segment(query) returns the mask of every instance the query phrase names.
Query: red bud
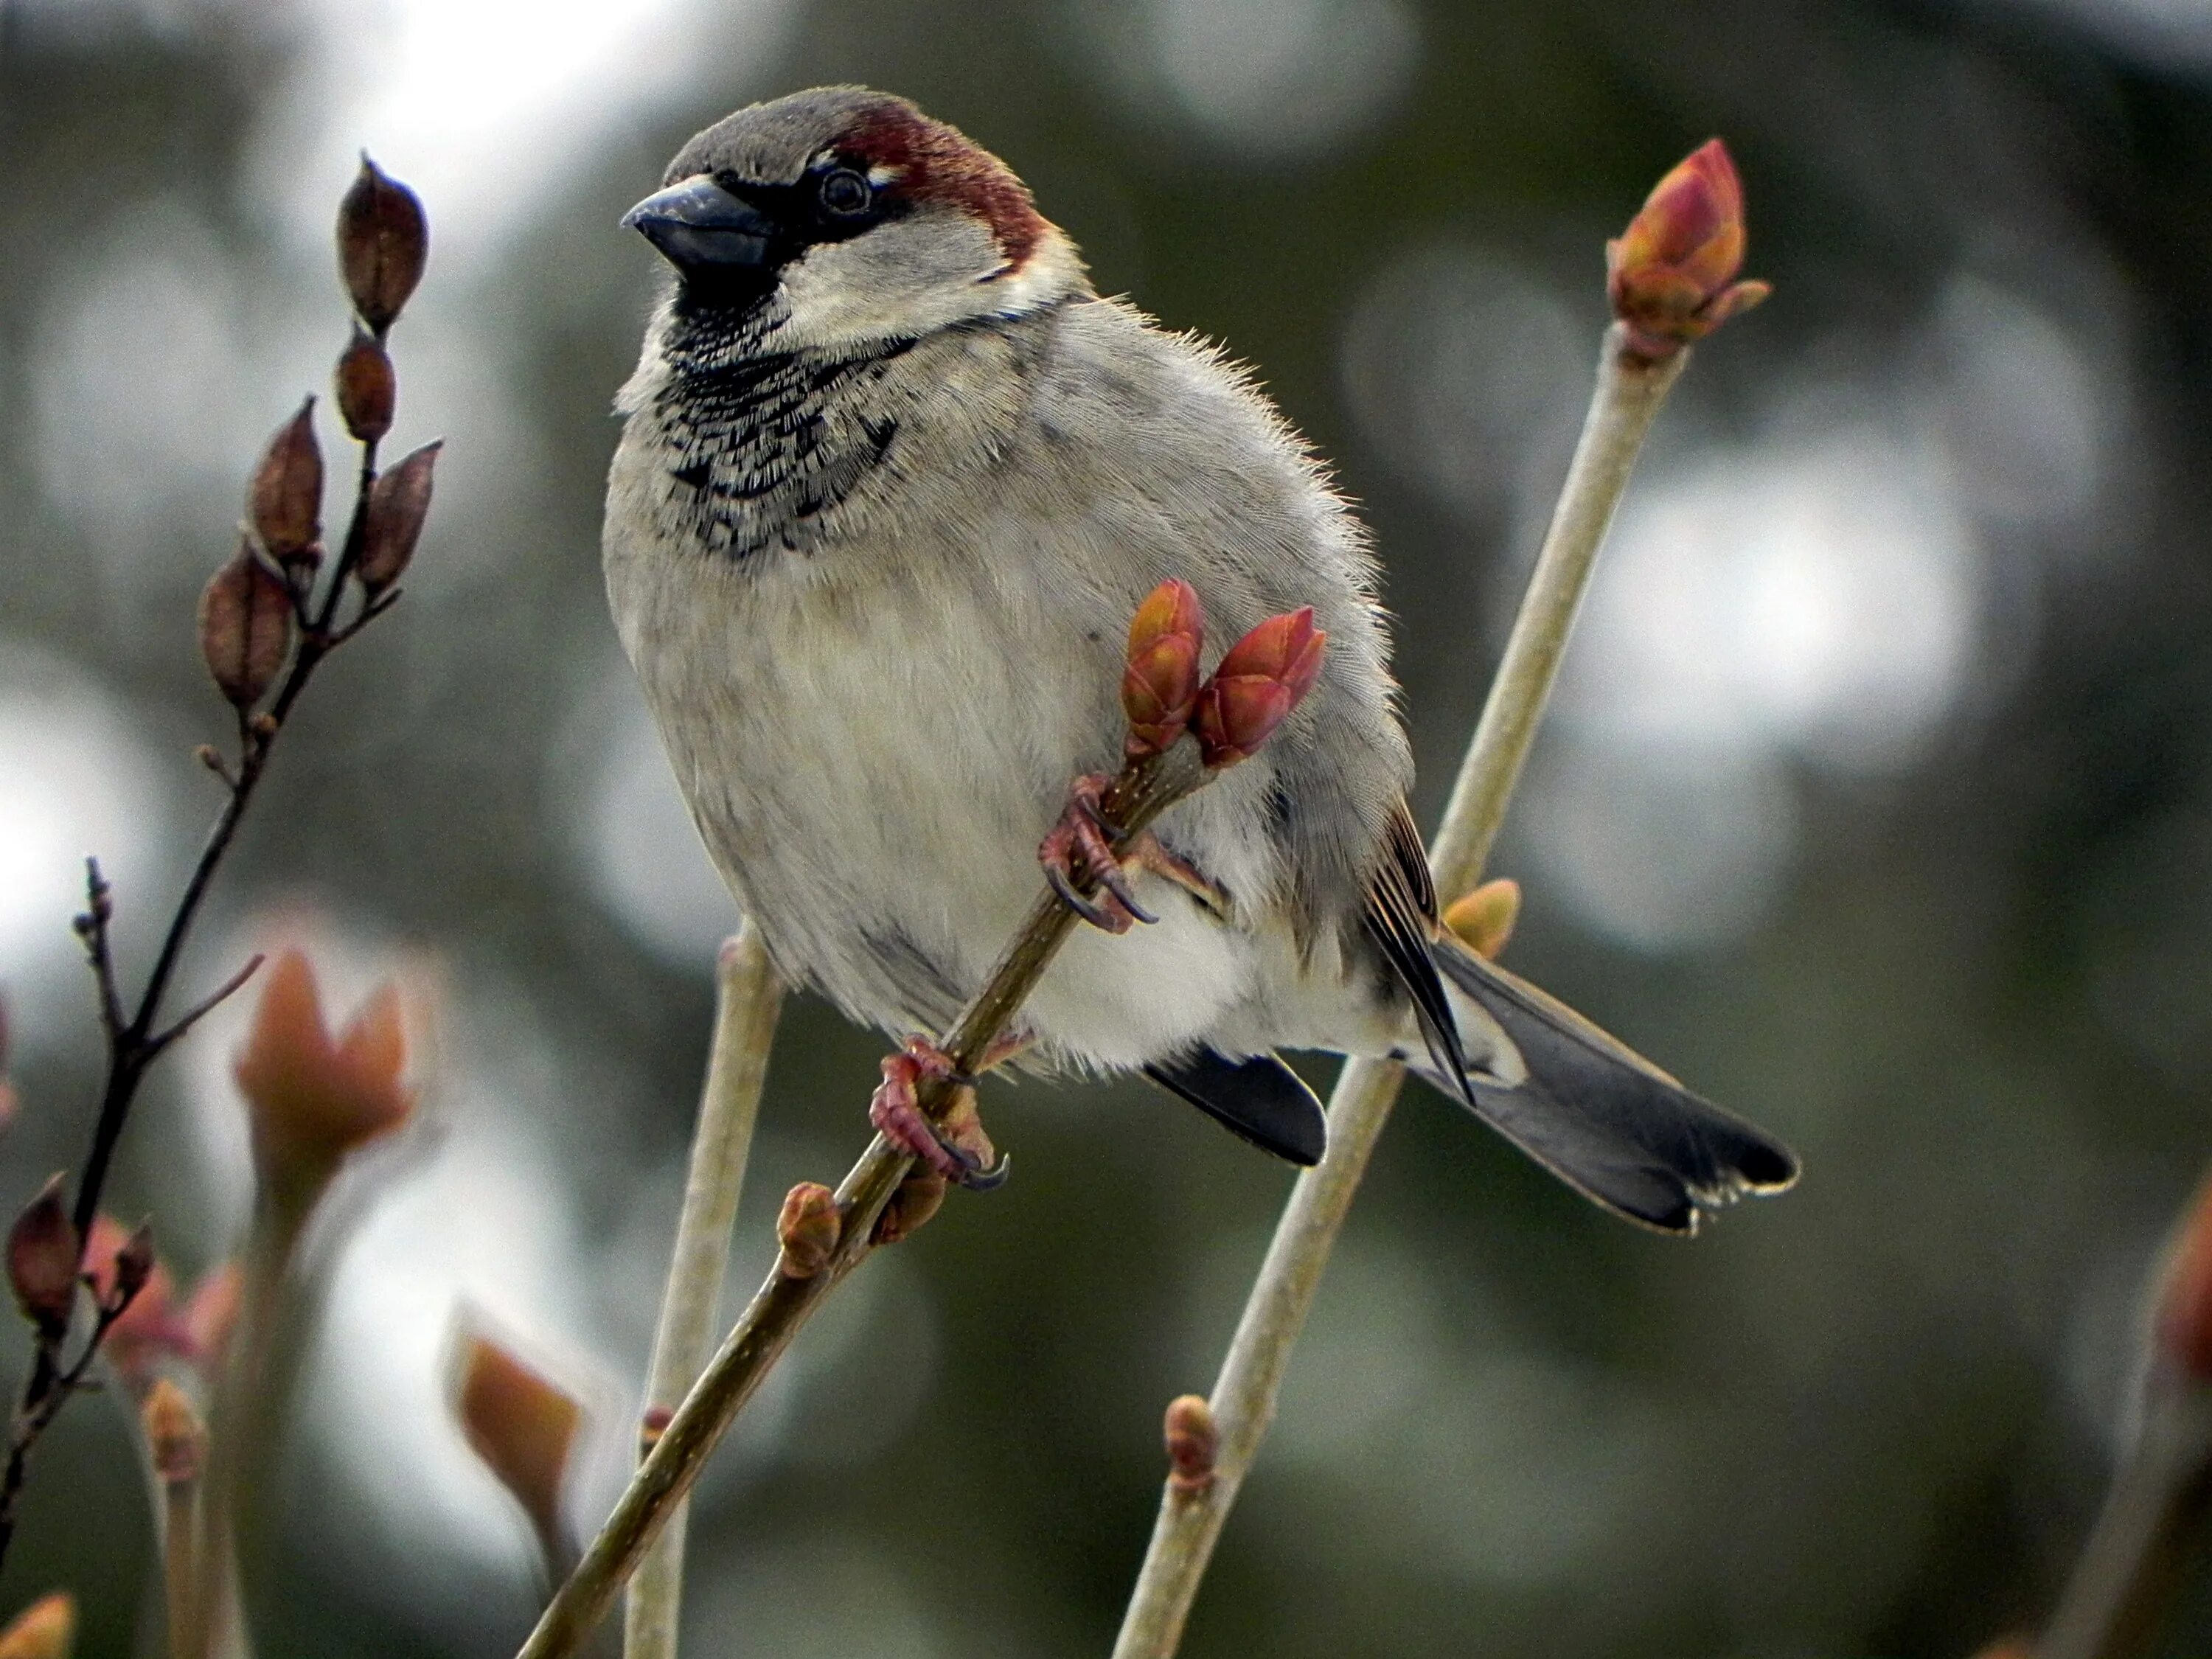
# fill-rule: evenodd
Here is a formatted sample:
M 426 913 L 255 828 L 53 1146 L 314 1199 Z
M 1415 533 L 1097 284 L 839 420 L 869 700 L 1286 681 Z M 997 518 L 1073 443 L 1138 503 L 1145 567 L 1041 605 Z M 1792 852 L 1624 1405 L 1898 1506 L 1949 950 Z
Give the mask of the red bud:
M 1311 689 L 1321 670 L 1327 635 L 1313 627 L 1311 607 L 1267 618 L 1231 647 L 1200 692 L 1193 723 L 1206 766 L 1218 769 L 1234 764 L 1256 751 Z
M 9 1276 L 20 1309 L 46 1340 L 58 1340 L 66 1330 L 74 1308 L 79 1273 L 80 1239 L 68 1213 L 64 1197 L 64 1177 L 58 1173 L 51 1178 L 14 1221 L 9 1234 L 7 1249 Z
M 356 573 L 369 593 L 380 593 L 397 581 L 412 558 L 431 504 L 435 463 L 443 444 L 437 440 L 414 451 L 382 473 L 374 483 L 367 512 L 364 538 Z
M 1170 1487 L 1180 1495 L 1197 1495 L 1211 1486 L 1214 1480 L 1218 1446 L 1218 1425 L 1209 1402 L 1200 1395 L 1186 1395 L 1173 1400 L 1167 1408 L 1164 1425 L 1165 1443 L 1170 1465 Z
M 204 662 L 222 695 L 240 710 L 250 709 L 264 696 L 281 671 L 290 649 L 294 615 L 291 597 L 283 581 L 256 556 L 249 543 L 243 538 L 237 554 L 212 576 L 200 599 L 198 612 L 199 643 Z
M 1766 297 L 1771 287 L 1763 282 L 1737 282 L 1746 241 L 1741 184 L 1727 148 L 1717 137 L 1693 152 L 1661 180 L 1620 239 L 1607 243 L 1608 295 L 1616 317 L 1626 331 L 1632 350 L 1649 361 L 1662 360 Z
M 836 1248 L 842 1228 L 833 1191 L 817 1182 L 802 1182 L 794 1186 L 787 1195 L 778 1218 L 776 1231 L 781 1250 L 778 1267 L 786 1278 L 811 1279 L 824 1270 Z
M 1200 684 L 1199 660 L 1203 641 L 1203 617 L 1196 592 L 1182 580 L 1171 580 L 1158 586 L 1134 612 L 1129 633 L 1121 701 L 1130 727 L 1125 747 L 1131 758 L 1164 752 L 1181 738 L 1194 710 Z
M 582 1423 L 583 1409 L 574 1397 L 489 1338 L 471 1332 L 465 1336 L 453 1407 L 471 1448 L 516 1498 L 550 1550 L 562 1538 L 561 1498 L 572 1447 Z
M 338 407 L 350 434 L 363 444 L 378 441 L 389 432 L 395 415 L 396 374 L 387 354 L 375 338 L 357 330 L 338 362 L 335 380 Z
M 411 190 L 388 177 L 364 155 L 360 173 L 341 203 L 337 223 L 337 244 L 341 271 L 356 310 L 380 339 L 390 327 L 422 278 L 427 255 L 427 225 L 420 200 Z
M 145 1222 L 131 1233 L 113 1257 L 110 1307 L 119 1309 L 130 1305 L 145 1287 L 157 1266 L 151 1222 Z
M 248 520 L 264 550 L 281 563 L 311 562 L 319 556 L 319 512 L 324 483 L 323 464 L 312 422 L 313 397 L 308 398 L 294 417 L 272 436 L 258 463 L 248 489 Z

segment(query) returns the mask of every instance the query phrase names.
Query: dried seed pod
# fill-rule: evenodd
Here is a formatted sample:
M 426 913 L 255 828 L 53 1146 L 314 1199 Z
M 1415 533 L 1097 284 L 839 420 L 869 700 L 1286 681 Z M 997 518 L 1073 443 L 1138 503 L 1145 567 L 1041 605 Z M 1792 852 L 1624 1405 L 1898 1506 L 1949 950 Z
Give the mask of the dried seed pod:
M 363 443 L 377 442 L 389 432 L 393 421 L 396 401 L 396 374 L 388 355 L 373 337 L 357 329 L 338 362 L 335 378 L 338 405 L 350 436 Z
M 64 1177 L 58 1173 L 51 1178 L 18 1215 L 9 1230 L 7 1245 L 8 1271 L 19 1308 L 46 1339 L 57 1340 L 65 1332 L 74 1307 L 79 1271 L 80 1238 L 68 1214 L 64 1195 Z
M 320 509 L 324 477 L 322 459 L 312 422 L 313 397 L 307 398 L 295 416 L 274 434 L 262 454 L 248 489 L 248 520 L 265 551 L 283 564 L 312 561 L 319 557 Z
M 337 222 L 337 245 L 341 271 L 356 311 L 380 340 L 395 321 L 422 277 L 427 255 L 427 224 L 420 200 L 410 189 L 387 176 L 364 155 L 361 170 L 341 204 Z
M 282 669 L 290 647 L 294 617 L 291 597 L 283 581 L 256 556 L 249 542 L 243 538 L 236 555 L 213 575 L 200 598 L 198 614 L 199 642 L 205 665 L 225 697 L 241 710 L 251 708 L 265 694 Z
M 415 450 L 382 473 L 373 485 L 367 511 L 364 538 L 355 574 L 372 595 L 382 592 L 399 579 L 413 556 L 431 504 L 435 463 L 443 444 L 441 439 Z
M 154 1237 L 150 1222 L 145 1222 L 131 1233 L 114 1255 L 112 1265 L 113 1286 L 111 1294 L 111 1305 L 118 1308 L 129 1305 L 146 1286 L 157 1265 Z

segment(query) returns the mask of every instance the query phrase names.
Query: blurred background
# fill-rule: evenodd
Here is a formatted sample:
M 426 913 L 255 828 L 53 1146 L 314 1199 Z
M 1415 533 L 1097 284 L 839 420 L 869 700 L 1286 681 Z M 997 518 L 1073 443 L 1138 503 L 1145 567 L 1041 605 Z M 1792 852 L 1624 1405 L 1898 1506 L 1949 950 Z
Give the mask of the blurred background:
M 423 1124 L 361 1202 L 333 1262 L 255 1601 L 267 1654 L 502 1656 L 538 1597 L 526 1528 L 445 1416 L 442 1367 L 457 1309 L 473 1308 L 592 1401 L 599 1427 L 571 1497 L 587 1526 L 618 1490 L 669 1243 L 728 903 L 693 839 L 605 613 L 596 551 L 602 476 L 658 262 L 615 222 L 687 134 L 741 102 L 830 80 L 901 90 L 1006 156 L 1090 254 L 1099 285 L 1253 362 L 1376 526 L 1432 822 L 1569 451 L 1603 322 L 1601 247 L 1668 164 L 1720 132 L 1747 179 L 1753 274 L 1778 296 L 1698 354 L 1625 509 L 1497 866 L 1528 892 L 1510 961 L 1801 1150 L 1802 1189 L 1672 1245 L 1591 1210 L 1431 1095 L 1410 1091 L 1382 1148 L 1193 1623 L 1187 1654 L 1808 1658 L 1961 1654 L 2043 1612 L 2101 1490 L 2147 1264 L 2212 1146 L 2212 6 L 2201 0 L 644 0 L 0 1 L 0 961 L 24 1109 L 0 1146 L 0 1209 L 82 1155 L 98 1042 L 70 921 L 84 851 L 107 861 L 134 974 L 217 801 L 186 751 L 228 726 L 193 651 L 193 596 L 229 547 L 246 467 L 345 339 L 328 225 L 363 146 L 428 202 L 430 276 L 398 331 L 399 447 L 446 435 L 436 510 L 400 613 L 339 657 L 302 708 L 185 969 L 204 989 L 257 940 L 304 931 L 346 1005 L 379 973 L 409 972 L 441 1007 Z M 690 1654 L 1054 1656 L 1103 1652 L 1152 1520 L 1165 1399 L 1208 1386 L 1289 1176 L 1146 1088 L 1026 1085 L 986 1093 L 1018 1177 L 875 1261 L 809 1333 L 709 1473 L 695 1513 Z M 79 1591 L 90 1655 L 126 1654 L 147 1615 L 150 1540 L 124 1414 L 100 1398 L 74 1407 L 41 1454 L 0 1611 L 58 1583 Z M 188 1276 L 232 1248 L 246 1194 L 227 1010 L 143 1098 L 112 1194 Z M 785 1015 L 731 1282 L 757 1283 L 776 1195 L 851 1161 L 882 1042 L 803 1000 Z

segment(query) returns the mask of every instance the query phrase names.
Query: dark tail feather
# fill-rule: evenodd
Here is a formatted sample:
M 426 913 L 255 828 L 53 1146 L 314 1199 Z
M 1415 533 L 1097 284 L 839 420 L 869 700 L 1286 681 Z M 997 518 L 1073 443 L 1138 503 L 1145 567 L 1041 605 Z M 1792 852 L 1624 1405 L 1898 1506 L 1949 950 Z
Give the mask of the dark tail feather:
M 1433 943 L 1431 954 L 1445 978 L 1496 1020 L 1523 1056 L 1528 1076 L 1510 1088 L 1474 1074 L 1468 1077 L 1477 1115 L 1577 1191 L 1631 1218 L 1669 1232 L 1693 1233 L 1702 1214 L 1745 1195 L 1780 1191 L 1795 1182 L 1799 1165 L 1790 1151 L 1753 1126 L 1697 1097 L 1648 1061 L 1552 998 L 1476 955 L 1448 933 Z M 1431 1077 L 1449 1096 L 1462 1098 L 1459 1080 Z

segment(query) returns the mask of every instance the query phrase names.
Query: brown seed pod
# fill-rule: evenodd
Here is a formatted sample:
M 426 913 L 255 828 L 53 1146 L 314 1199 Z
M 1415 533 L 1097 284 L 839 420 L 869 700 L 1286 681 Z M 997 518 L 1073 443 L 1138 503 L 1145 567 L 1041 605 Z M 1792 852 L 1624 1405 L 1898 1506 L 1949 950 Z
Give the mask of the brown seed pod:
M 342 201 L 337 221 L 337 245 L 341 272 L 356 312 L 380 340 L 395 321 L 422 277 L 427 257 L 427 222 L 419 198 L 406 186 L 389 178 L 364 155 L 360 173 Z
M 251 708 L 266 693 L 283 667 L 291 647 L 293 603 L 283 581 L 255 556 L 249 541 L 242 537 L 237 554 L 212 576 L 200 598 L 198 615 L 199 641 L 204 660 L 223 696 L 241 710 Z
M 335 376 L 337 403 L 349 432 L 356 441 L 368 444 L 381 440 L 392 426 L 396 401 L 396 374 L 389 356 L 374 337 L 356 329 L 352 340 L 339 360 Z
M 247 504 L 249 523 L 265 551 L 283 564 L 319 557 L 319 513 L 323 488 L 323 464 L 311 418 L 314 399 L 310 396 L 291 420 L 278 430 L 266 446 L 250 483 Z
M 414 555 L 431 503 L 435 463 L 443 444 L 437 440 L 410 453 L 380 476 L 373 486 L 367 512 L 364 538 L 356 573 L 371 595 L 380 593 L 398 580 Z

